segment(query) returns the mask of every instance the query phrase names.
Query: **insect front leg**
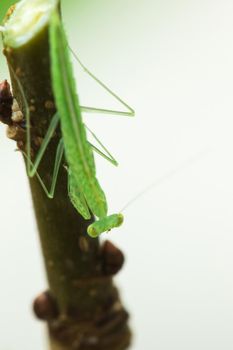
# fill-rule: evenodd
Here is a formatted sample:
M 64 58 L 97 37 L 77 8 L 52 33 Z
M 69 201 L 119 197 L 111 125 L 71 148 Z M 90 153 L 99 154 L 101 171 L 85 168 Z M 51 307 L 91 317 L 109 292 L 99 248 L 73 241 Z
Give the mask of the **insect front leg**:
M 83 218 L 87 220 L 91 218 L 91 216 L 86 200 L 84 195 L 80 189 L 75 178 L 74 177 L 71 171 L 68 170 L 68 191 L 69 197 L 73 205 L 76 209 L 83 217 Z

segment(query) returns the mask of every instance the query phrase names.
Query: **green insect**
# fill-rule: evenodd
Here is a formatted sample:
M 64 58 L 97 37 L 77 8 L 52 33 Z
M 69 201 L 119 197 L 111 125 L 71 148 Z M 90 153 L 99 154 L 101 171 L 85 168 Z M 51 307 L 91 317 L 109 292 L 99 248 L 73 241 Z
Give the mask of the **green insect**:
M 88 227 L 88 233 L 93 237 L 120 225 L 123 221 L 123 217 L 121 214 L 107 215 L 108 209 L 107 201 L 104 193 L 97 179 L 93 151 L 98 153 L 114 165 L 118 165 L 115 159 L 95 135 L 83 122 L 81 112 L 83 111 L 134 116 L 134 111 L 104 84 L 91 73 L 82 63 L 77 56 L 68 46 L 66 36 L 58 13 L 55 11 L 51 17 L 49 30 L 52 85 L 57 109 L 57 113 L 53 116 L 50 124 L 35 160 L 33 164 L 30 155 L 31 146 L 30 125 L 30 113 L 28 104 L 24 95 L 23 89 L 16 76 L 25 107 L 26 128 L 27 140 L 25 156 L 27 161 L 27 170 L 30 177 L 36 176 L 40 182 L 42 187 L 49 198 L 54 198 L 55 189 L 59 170 L 64 154 L 67 162 L 68 180 L 68 191 L 71 202 L 80 214 L 86 219 L 90 219 L 91 213 L 100 219 Z M 72 67 L 69 54 L 70 49 L 76 59 L 85 71 L 100 85 L 127 108 L 127 112 L 122 112 L 111 110 L 80 106 L 76 90 Z M 48 190 L 37 171 L 44 154 L 51 139 L 60 122 L 62 135 L 57 148 L 50 190 Z M 103 152 L 93 145 L 87 140 L 86 130 L 89 131 L 105 152 Z
M 52 17 L 50 28 L 51 59 L 52 63 L 52 80 L 55 99 L 60 119 L 66 158 L 69 166 L 69 194 L 72 202 L 79 212 L 85 219 L 90 217 L 89 207 L 94 215 L 100 219 L 96 223 L 89 226 L 87 232 L 93 237 L 120 225 L 123 221 L 123 215 L 117 214 L 107 216 L 108 207 L 105 195 L 96 177 L 96 172 L 92 149 L 86 138 L 86 131 L 82 119 L 80 106 L 76 92 L 74 79 L 67 46 L 67 42 L 63 28 L 58 14 L 56 12 Z

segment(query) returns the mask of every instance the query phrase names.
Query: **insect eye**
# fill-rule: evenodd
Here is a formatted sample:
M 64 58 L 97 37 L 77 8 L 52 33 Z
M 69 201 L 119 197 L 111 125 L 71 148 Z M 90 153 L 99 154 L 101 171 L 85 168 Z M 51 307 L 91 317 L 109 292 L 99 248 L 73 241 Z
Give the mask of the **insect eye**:
M 93 226 L 89 226 L 87 230 L 87 232 L 89 235 L 90 236 L 94 238 L 98 236 L 98 234 L 96 230 Z
M 122 225 L 122 224 L 124 220 L 124 216 L 122 214 L 118 214 L 118 226 Z

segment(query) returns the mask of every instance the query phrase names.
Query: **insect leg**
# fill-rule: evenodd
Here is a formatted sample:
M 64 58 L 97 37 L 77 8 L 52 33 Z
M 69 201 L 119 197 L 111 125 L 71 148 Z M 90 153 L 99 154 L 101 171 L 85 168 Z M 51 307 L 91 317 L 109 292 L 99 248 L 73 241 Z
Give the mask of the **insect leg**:
M 130 116 L 134 116 L 135 115 L 130 113 L 132 112 L 127 112 L 114 110 L 98 108 L 86 106 L 80 106 L 82 112 L 93 113 L 98 113 L 112 115 Z
M 59 122 L 59 116 L 56 112 L 52 118 L 52 119 L 41 146 L 36 157 L 34 164 L 33 163 L 31 159 L 31 148 L 30 117 L 30 111 L 28 103 L 21 83 L 18 77 L 10 65 L 10 70 L 16 81 L 23 101 L 23 104 L 25 109 L 26 129 L 26 155 L 24 151 L 25 156 L 27 161 L 27 167 L 26 165 L 28 175 L 29 177 L 33 177 L 36 173 L 39 165 L 41 161 L 46 150 L 47 146 L 51 139 Z
M 94 145 L 92 143 L 88 142 L 91 147 L 95 152 L 101 156 L 106 160 L 112 164 L 112 165 L 117 166 L 118 166 L 118 162 L 115 159 L 111 157 L 111 158 L 109 157 L 105 154 L 99 149 Z
M 64 148 L 63 141 L 61 138 L 57 147 L 55 160 L 53 172 L 51 186 L 49 190 L 48 190 L 41 177 L 37 171 L 35 171 L 35 174 L 39 181 L 44 191 L 48 197 L 48 198 L 52 199 L 54 196 L 55 189 L 58 175 L 59 170 L 64 152 Z M 34 165 L 25 152 L 22 152 L 29 163 L 31 167 L 32 166 Z
M 31 167 L 31 165 L 29 165 L 28 170 L 28 175 L 29 177 L 33 177 L 35 175 L 41 161 L 48 145 L 51 139 L 52 138 L 57 127 L 59 122 L 59 116 L 56 112 L 52 118 L 51 122 L 44 138 L 41 146 L 36 156 L 36 158 L 34 163 Z M 29 140 L 28 144 L 31 149 L 30 144 L 31 142 L 29 134 Z M 28 157 L 30 160 L 31 161 L 30 152 L 28 153 Z M 30 134 L 30 131 L 28 127 L 27 130 L 27 135 L 28 133 L 28 129 Z M 32 162 L 29 163 L 33 164 L 32 163 Z
M 110 110 L 94 108 L 90 107 L 84 107 L 86 106 L 80 107 L 84 110 L 82 111 L 93 112 L 98 112 L 111 114 L 115 114 L 129 116 L 134 116 L 135 114 L 134 110 L 126 103 L 116 94 L 108 87 L 93 74 L 81 61 L 75 52 L 69 47 L 70 50 L 74 57 L 83 69 L 89 76 L 95 80 L 97 84 L 98 84 L 104 89 L 127 109 L 127 112 L 122 111 L 122 112 Z
M 89 141 L 89 143 L 95 152 L 97 153 L 114 165 L 117 166 L 118 164 L 118 162 L 116 160 L 108 150 L 103 144 L 97 136 L 85 125 L 86 129 L 90 132 L 93 137 L 102 148 L 107 154 L 107 155 L 104 153 L 91 143 Z
M 60 139 L 59 143 L 58 143 L 55 160 L 53 173 L 51 186 L 50 190 L 47 194 L 49 198 L 53 198 L 54 196 L 55 189 L 57 181 L 59 171 L 60 167 L 64 152 L 64 146 L 63 141 L 64 140 Z
M 74 178 L 71 172 L 68 169 L 68 191 L 69 197 L 73 205 L 76 209 L 83 217 L 83 218 L 87 220 L 91 218 L 91 216 L 85 197 L 83 193 L 77 184 L 77 182 Z

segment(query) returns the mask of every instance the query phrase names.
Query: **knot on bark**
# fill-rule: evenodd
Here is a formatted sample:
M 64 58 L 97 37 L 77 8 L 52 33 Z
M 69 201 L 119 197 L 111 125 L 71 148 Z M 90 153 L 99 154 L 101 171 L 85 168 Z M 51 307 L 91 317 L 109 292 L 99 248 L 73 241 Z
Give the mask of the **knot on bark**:
M 103 350 L 124 349 L 129 345 L 131 336 L 127 323 L 129 316 L 127 312 L 123 307 L 119 299 L 118 291 L 114 289 L 115 293 L 111 299 L 95 312 L 84 316 L 79 314 L 78 310 L 69 310 L 66 314 L 58 312 L 58 306 L 54 297 L 47 291 L 38 296 L 35 300 L 33 306 L 34 311 L 37 317 L 48 322 L 49 332 L 53 343 L 57 344 L 59 349 L 70 350 Z M 122 343 L 122 347 L 118 346 Z
M 46 292 L 42 293 L 34 300 L 33 307 L 34 312 L 37 318 L 41 320 L 47 321 L 55 319 L 59 316 L 58 306 L 55 299 L 51 294 L 49 291 L 44 291 Z
M 104 275 L 109 275 L 111 276 L 116 274 L 120 271 L 123 266 L 125 260 L 123 252 L 112 243 L 109 240 L 105 241 L 101 248 L 102 268 L 102 270 Z
M 101 247 L 99 257 L 100 263 L 100 267 L 99 275 L 83 279 L 77 280 L 75 287 L 86 291 L 86 298 L 91 298 L 96 306 L 90 310 L 85 312 L 81 307 L 67 306 L 66 312 L 60 312 L 56 300 L 51 293 L 47 291 L 39 295 L 34 301 L 33 308 L 36 316 L 41 320 L 47 321 L 51 340 L 55 344 L 55 348 L 63 350 L 120 350 L 126 349 L 130 343 L 131 335 L 129 328 L 127 324 L 129 316 L 127 311 L 123 307 L 120 301 L 119 294 L 115 287 L 108 288 L 109 292 L 103 300 L 99 298 L 99 294 L 104 289 L 104 284 L 111 284 L 111 276 L 115 274 L 122 268 L 124 261 L 124 256 L 121 250 L 109 241 L 105 241 Z
M 130 334 L 127 324 L 129 315 L 123 307 L 118 299 L 109 309 L 104 309 L 96 315 L 93 314 L 91 318 L 85 320 L 73 318 L 66 315 L 61 315 L 55 320 L 49 322 L 49 330 L 52 341 L 61 345 L 63 349 L 86 350 L 92 349 L 99 350 L 119 348 L 119 344 L 122 342 L 125 346 L 129 344 Z

